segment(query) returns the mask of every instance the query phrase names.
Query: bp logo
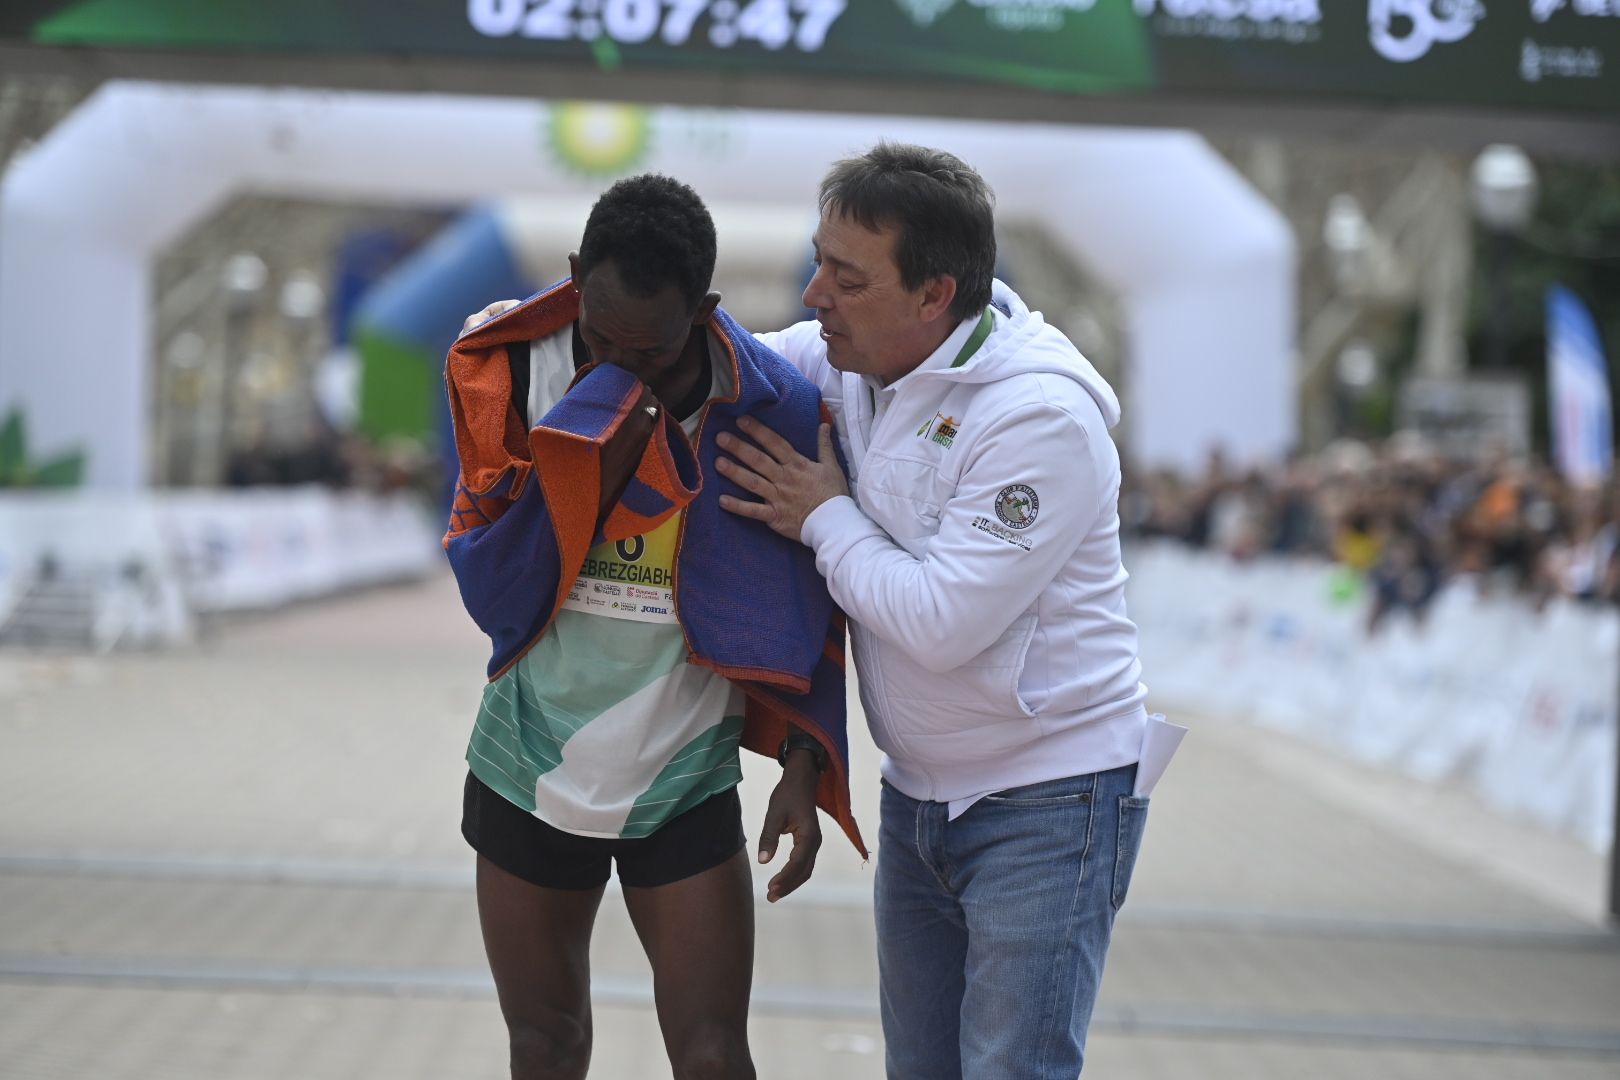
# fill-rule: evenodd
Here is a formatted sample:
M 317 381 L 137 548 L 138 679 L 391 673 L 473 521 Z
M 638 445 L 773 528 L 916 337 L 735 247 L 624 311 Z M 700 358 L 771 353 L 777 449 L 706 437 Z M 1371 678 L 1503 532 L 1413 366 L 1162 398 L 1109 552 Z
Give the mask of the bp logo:
M 1027 528 L 1035 522 L 1039 508 L 1038 496 L 1033 488 L 1022 484 L 1014 484 L 1003 488 L 998 494 L 995 503 L 996 514 L 1003 524 L 1011 528 L 1021 530 Z
M 924 28 L 931 26 L 937 19 L 955 5 L 956 0 L 895 0 L 896 4 L 908 15 L 917 26 Z
M 592 178 L 611 178 L 631 172 L 647 155 L 652 135 L 651 111 L 641 105 L 570 102 L 553 107 L 547 119 L 546 134 L 551 150 L 559 164 L 577 174 Z

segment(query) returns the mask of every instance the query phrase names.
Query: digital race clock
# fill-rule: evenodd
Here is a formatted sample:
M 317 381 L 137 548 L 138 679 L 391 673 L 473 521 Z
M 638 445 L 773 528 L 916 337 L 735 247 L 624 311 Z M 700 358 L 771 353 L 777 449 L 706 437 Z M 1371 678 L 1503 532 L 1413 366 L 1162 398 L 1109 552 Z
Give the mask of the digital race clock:
M 790 47 L 812 53 L 822 48 L 829 30 L 847 8 L 847 0 L 467 0 L 468 19 L 475 32 L 491 38 L 517 37 L 553 41 L 593 41 L 603 37 L 620 44 L 635 45 L 657 40 L 669 46 L 682 46 L 701 32 L 714 47 L 728 48 L 741 42 L 752 42 L 772 51 Z

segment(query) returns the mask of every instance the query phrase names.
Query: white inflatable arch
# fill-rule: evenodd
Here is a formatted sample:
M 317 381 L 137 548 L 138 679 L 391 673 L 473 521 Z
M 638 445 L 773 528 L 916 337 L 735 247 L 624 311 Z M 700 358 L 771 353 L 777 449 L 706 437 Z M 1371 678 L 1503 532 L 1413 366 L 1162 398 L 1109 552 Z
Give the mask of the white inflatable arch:
M 547 104 L 521 100 L 275 89 L 194 87 L 124 82 L 107 84 L 9 170 L 0 189 L 0 415 L 21 404 L 39 453 L 86 448 L 92 486 L 132 488 L 147 484 L 152 349 L 150 272 L 154 254 L 237 193 L 420 203 L 541 194 L 589 198 L 604 182 L 571 173 L 545 142 Z M 1287 222 L 1198 136 L 1177 132 L 776 113 L 702 113 L 655 107 L 648 112 L 651 141 L 635 168 L 663 171 L 689 182 L 708 200 L 777 205 L 807 214 L 827 164 L 886 137 L 948 148 L 979 168 L 997 193 L 1000 216 L 1042 221 L 1056 241 L 1118 290 L 1128 314 L 1130 455 L 1143 465 L 1193 466 L 1217 443 L 1239 458 L 1272 458 L 1293 442 L 1294 248 Z

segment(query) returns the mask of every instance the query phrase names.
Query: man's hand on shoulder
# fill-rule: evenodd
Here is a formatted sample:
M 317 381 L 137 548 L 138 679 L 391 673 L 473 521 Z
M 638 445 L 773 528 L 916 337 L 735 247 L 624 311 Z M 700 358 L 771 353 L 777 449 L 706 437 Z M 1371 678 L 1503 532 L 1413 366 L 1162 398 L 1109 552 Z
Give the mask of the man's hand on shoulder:
M 784 438 L 750 416 L 739 419 L 739 428 L 748 438 L 744 440 L 722 432 L 718 437 L 718 445 L 729 455 L 718 458 L 716 467 L 722 475 L 759 499 L 753 502 L 722 494 L 719 501 L 723 510 L 760 521 L 790 540 L 800 540 L 804 522 L 815 509 L 831 499 L 848 494 L 848 485 L 833 449 L 830 425 L 820 425 L 817 457 L 814 461 L 799 454 Z
M 759 861 L 763 864 L 774 860 L 781 836 L 785 833 L 793 835 L 793 844 L 785 866 L 768 882 L 767 899 L 771 904 L 791 893 L 811 878 L 822 838 L 816 803 L 816 792 L 820 774 L 809 751 L 797 750 L 787 754 L 782 776 L 771 795 L 760 836 Z
M 480 311 L 468 316 L 465 321 L 458 337 L 464 335 L 479 325 L 521 304 L 520 300 L 511 299 L 494 302 Z

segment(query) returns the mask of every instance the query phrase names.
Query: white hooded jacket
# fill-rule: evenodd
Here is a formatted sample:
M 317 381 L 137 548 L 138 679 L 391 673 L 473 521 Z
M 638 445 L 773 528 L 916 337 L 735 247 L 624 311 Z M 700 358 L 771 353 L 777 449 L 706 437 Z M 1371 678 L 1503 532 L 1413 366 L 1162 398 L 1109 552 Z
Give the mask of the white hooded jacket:
M 802 532 L 834 597 L 848 615 L 863 704 L 889 783 L 913 798 L 954 803 L 952 816 L 988 792 L 1136 763 L 1146 722 L 1135 626 L 1126 616 L 1117 506 L 1121 474 L 1118 453 L 1108 433 L 1121 414 L 1112 389 L 1071 343 L 998 280 L 990 313 L 967 319 L 921 366 L 886 387 L 831 368 L 815 321 L 759 336 L 817 382 L 832 413 L 852 475 L 852 497 L 833 499 L 809 515 Z M 982 317 L 994 320 L 987 338 L 963 358 Z

